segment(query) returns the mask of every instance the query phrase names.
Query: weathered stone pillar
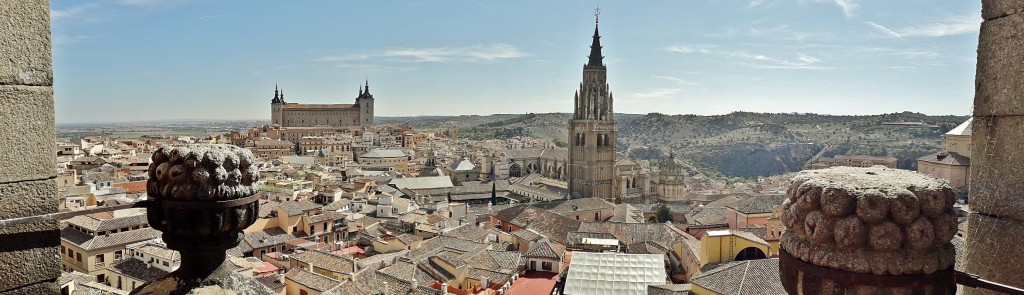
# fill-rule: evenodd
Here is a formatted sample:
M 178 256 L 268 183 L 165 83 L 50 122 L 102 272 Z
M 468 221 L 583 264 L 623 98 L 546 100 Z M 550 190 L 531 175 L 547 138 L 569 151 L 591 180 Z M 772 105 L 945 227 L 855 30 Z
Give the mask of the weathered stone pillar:
M 163 232 L 162 238 L 170 249 L 179 251 L 182 259 L 180 268 L 162 279 L 146 284 L 135 290 L 132 294 L 197 294 L 199 290 L 220 294 L 233 290 L 239 294 L 272 294 L 272 291 L 255 281 L 237 274 L 225 259 L 225 251 L 239 244 L 243 236 L 242 230 L 254 223 L 258 213 L 258 186 L 259 174 L 253 165 L 254 157 L 250 151 L 232 145 L 194 144 L 174 147 L 163 147 L 153 153 L 147 186 L 148 201 L 147 212 L 150 226 Z
M 789 294 L 912 294 L 955 294 L 952 272 L 955 261 L 955 248 L 950 242 L 957 229 L 956 214 L 952 206 L 955 201 L 955 195 L 948 182 L 914 172 L 876 166 L 869 168 L 840 167 L 804 171 L 794 177 L 783 205 L 783 222 L 787 228 L 781 237 L 780 270 L 783 285 Z
M 969 190 L 971 209 L 976 213 L 969 215 L 969 220 L 964 272 L 979 275 L 982 279 L 1024 288 L 1024 0 L 982 0 L 982 16 L 984 20 L 981 26 L 977 53 L 976 88 L 972 129 L 972 153 Z M 994 292 L 966 287 L 966 294 L 999 294 Z
M 58 208 L 55 178 L 55 123 L 53 101 L 49 0 L 0 0 L 0 83 L 0 165 L 0 220 L 56 213 Z M 60 272 L 60 261 L 57 255 L 60 238 L 57 221 L 50 220 L 4 227 L 0 227 L 0 272 L 4 277 L 0 281 L 0 294 L 50 294 L 58 292 L 54 283 Z

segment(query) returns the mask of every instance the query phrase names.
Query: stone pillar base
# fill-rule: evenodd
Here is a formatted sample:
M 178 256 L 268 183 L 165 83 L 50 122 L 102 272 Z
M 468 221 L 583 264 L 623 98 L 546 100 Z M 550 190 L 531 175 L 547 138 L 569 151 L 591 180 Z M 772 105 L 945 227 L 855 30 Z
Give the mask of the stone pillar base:
M 944 270 L 929 274 L 907 275 L 894 276 L 890 275 L 880 276 L 876 275 L 841 271 L 819 266 L 805 262 L 791 255 L 783 249 L 779 252 L 779 262 L 781 280 L 787 293 L 795 295 L 805 294 L 839 295 L 850 294 L 910 294 L 935 295 L 956 294 L 956 287 L 953 270 Z

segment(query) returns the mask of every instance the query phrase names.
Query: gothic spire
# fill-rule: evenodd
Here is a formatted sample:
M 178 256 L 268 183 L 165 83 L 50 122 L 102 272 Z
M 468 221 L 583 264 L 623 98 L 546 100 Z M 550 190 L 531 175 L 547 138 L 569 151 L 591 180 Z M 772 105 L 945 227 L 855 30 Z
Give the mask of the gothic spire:
M 601 51 L 602 47 L 600 44 L 600 37 L 598 27 L 598 17 L 600 13 L 600 9 L 598 7 L 595 11 L 595 31 L 593 37 L 592 35 L 593 41 L 591 47 L 590 45 L 591 51 L 589 57 L 589 61 L 587 66 L 595 67 L 599 67 L 603 66 L 603 56 Z
M 359 85 L 359 96 L 360 98 L 363 94 L 363 90 L 362 85 Z
M 367 94 L 369 94 L 368 78 L 365 82 L 365 88 L 364 92 Z
M 274 96 L 272 100 L 272 103 L 280 103 L 281 101 L 278 84 L 275 84 L 275 89 Z

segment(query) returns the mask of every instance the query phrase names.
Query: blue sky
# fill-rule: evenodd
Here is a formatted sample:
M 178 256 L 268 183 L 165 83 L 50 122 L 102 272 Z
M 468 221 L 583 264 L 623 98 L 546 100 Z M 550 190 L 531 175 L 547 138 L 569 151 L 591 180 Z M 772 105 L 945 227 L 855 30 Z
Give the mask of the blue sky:
M 917 0 L 885 1 L 848 0 L 536 1 L 335 1 L 107 0 L 85 1 L 52 0 L 56 108 L 58 123 L 171 119 L 267 119 L 275 82 L 281 85 L 288 101 L 310 103 L 352 103 L 363 80 L 369 78 L 378 116 L 446 115 L 572 111 L 572 95 L 580 81 L 594 24 L 593 7 L 600 5 L 602 42 L 617 113 L 722 114 L 734 111 L 863 114 L 914 111 L 930 114 L 970 114 L 981 1 Z

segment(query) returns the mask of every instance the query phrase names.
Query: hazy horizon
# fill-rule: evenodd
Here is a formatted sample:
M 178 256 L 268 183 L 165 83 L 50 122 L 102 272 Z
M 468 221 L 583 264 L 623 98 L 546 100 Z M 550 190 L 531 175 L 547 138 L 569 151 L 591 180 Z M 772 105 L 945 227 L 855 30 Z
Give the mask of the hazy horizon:
M 948 114 L 969 113 L 973 98 L 980 2 L 927 0 L 876 2 L 853 0 L 652 1 L 648 2 L 580 1 L 485 2 L 468 0 L 383 3 L 372 1 L 293 3 L 261 1 L 123 0 L 64 1 L 52 1 L 56 122 L 63 123 L 209 118 L 200 120 L 270 120 L 269 104 L 276 84 L 281 86 L 288 101 L 304 103 L 353 103 L 358 87 L 368 79 L 378 116 L 451 116 L 470 114 L 570 112 L 594 29 L 594 6 L 601 4 L 600 31 L 617 112 L 713 115 L 742 111 L 778 113 L 826 113 L 838 115 L 868 115 L 906 111 Z
M 242 118 L 234 119 L 212 118 L 171 118 L 169 119 L 147 119 L 115 121 L 89 121 L 67 122 L 57 122 L 57 125 L 101 124 L 147 123 L 160 123 L 183 122 L 191 121 L 194 122 L 206 122 L 221 121 L 232 122 L 255 121 L 265 121 L 269 123 L 270 118 Z M 668 114 L 656 112 L 642 113 L 622 113 L 616 112 L 615 115 L 646 115 L 656 113 L 671 116 L 685 116 L 689 115 L 702 116 L 723 116 L 738 112 L 768 114 L 788 114 L 809 115 L 834 116 L 876 116 L 888 114 L 907 112 L 919 113 L 921 112 L 905 111 L 886 113 L 846 115 L 818 113 L 790 112 L 780 112 L 769 113 L 765 112 L 745 111 L 741 110 L 723 114 L 712 114 L 708 115 L 696 114 Z M 375 117 L 380 119 L 401 118 L 436 117 L 482 116 L 509 115 L 524 115 L 529 113 L 494 113 L 490 114 L 469 114 L 447 115 L 419 115 L 397 116 L 380 115 Z M 951 116 L 969 117 L 972 114 L 932 114 L 920 113 L 929 116 L 936 117 Z M 572 114 L 568 112 L 529 112 L 537 114 Z

